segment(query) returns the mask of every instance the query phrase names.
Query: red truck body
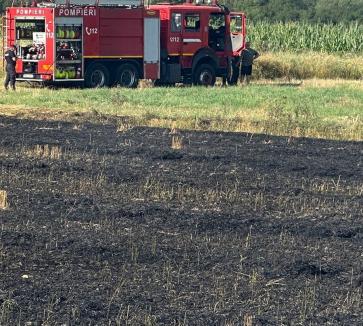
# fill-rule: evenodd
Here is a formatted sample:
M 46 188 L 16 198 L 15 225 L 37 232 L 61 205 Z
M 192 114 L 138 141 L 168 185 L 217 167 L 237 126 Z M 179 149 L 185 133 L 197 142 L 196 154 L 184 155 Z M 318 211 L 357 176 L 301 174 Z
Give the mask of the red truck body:
M 16 45 L 18 57 L 16 69 L 18 80 L 55 82 L 76 81 L 84 82 L 86 86 L 93 87 L 109 86 L 116 84 L 126 87 L 136 87 L 140 78 L 150 79 L 160 84 L 191 83 L 207 85 L 213 85 L 217 76 L 229 78 L 231 85 L 236 81 L 236 72 L 239 57 L 245 42 L 245 17 L 243 13 L 229 13 L 227 9 L 218 5 L 200 5 L 189 3 L 179 5 L 165 4 L 146 6 L 107 6 L 93 5 L 89 6 L 72 5 L 68 2 L 60 5 L 41 4 L 31 7 L 7 7 L 4 24 L 5 28 L 4 39 L 5 46 Z

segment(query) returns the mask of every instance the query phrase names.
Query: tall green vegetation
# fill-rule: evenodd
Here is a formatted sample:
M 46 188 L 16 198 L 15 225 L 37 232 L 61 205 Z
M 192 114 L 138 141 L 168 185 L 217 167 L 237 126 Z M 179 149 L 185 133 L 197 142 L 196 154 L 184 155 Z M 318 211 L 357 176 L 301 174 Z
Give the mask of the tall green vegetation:
M 299 52 L 308 50 L 311 51 L 331 53 L 363 53 L 363 26 L 355 22 L 347 24 L 342 23 L 336 24 L 309 23 L 297 22 L 279 23 L 257 22 L 249 24 L 247 33 L 248 37 L 254 44 L 254 46 L 263 51 L 288 51 Z

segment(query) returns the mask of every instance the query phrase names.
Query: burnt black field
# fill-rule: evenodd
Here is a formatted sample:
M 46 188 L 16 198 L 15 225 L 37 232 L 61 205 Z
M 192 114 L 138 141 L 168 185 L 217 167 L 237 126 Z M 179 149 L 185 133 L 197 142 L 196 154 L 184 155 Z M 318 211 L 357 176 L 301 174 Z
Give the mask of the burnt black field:
M 363 143 L 232 133 L 177 131 L 132 126 L 118 121 L 106 121 L 99 123 L 53 122 L 0 117 L 0 189 L 7 192 L 8 207 L 0 210 L 0 325 L 363 325 Z M 181 149 L 171 149 L 172 137 L 181 139 Z

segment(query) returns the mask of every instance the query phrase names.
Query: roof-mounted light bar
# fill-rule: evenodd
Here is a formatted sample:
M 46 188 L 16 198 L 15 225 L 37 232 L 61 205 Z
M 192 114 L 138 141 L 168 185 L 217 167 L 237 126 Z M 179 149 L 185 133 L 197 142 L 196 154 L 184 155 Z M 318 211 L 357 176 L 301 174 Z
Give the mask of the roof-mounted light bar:
M 187 5 L 188 4 L 203 5 L 217 5 L 218 1 L 216 0 L 186 0 Z

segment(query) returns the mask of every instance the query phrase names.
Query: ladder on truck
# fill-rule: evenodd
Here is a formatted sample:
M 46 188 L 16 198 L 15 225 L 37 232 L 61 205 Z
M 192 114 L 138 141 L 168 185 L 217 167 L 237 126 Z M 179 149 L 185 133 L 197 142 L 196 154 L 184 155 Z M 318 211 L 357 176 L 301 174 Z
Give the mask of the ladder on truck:
M 64 6 L 110 6 L 133 7 L 137 7 L 144 6 L 149 7 L 151 0 L 46 0 L 42 1 L 38 0 L 29 1 L 33 4 L 31 6 L 49 7 Z M 27 4 L 25 0 L 12 0 L 12 7 L 17 6 L 21 7 Z
M 54 4 L 57 5 L 63 5 L 70 6 L 68 5 L 85 6 L 115 6 L 132 7 L 136 7 L 143 6 L 144 4 L 144 0 L 58 0 L 54 0 Z
M 11 23 L 10 25 L 11 19 L 9 18 L 5 15 L 6 16 L 2 16 L 1 33 L 2 31 L 2 53 L 1 51 L 2 59 L 2 68 L 4 72 L 5 66 L 5 47 L 9 44 L 10 38 L 9 31 L 13 31 L 14 29 L 15 28 L 10 29 Z

